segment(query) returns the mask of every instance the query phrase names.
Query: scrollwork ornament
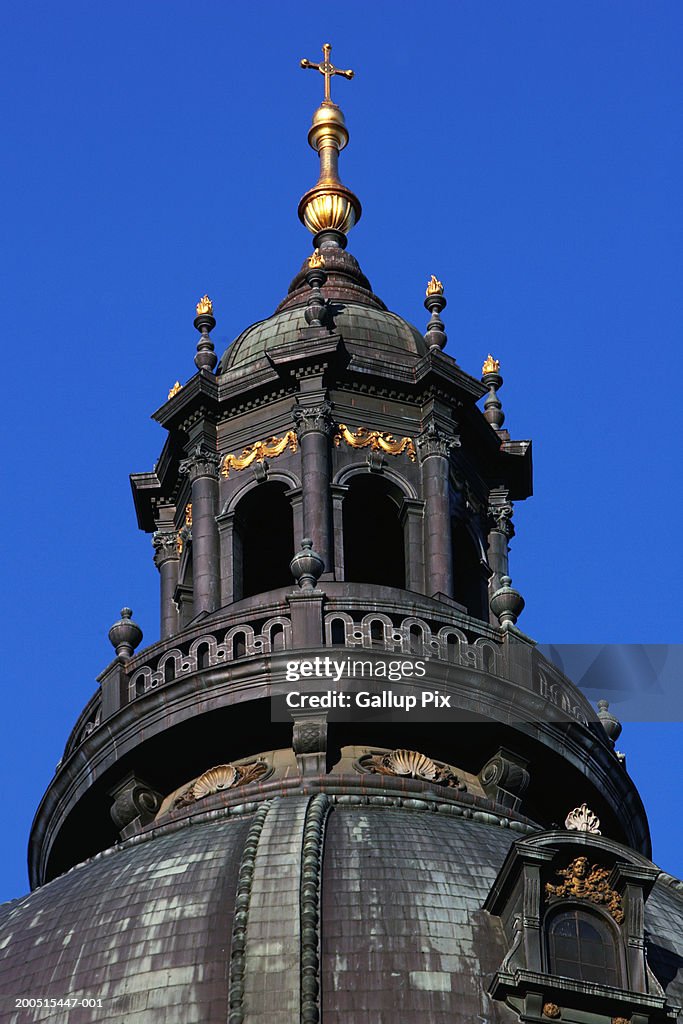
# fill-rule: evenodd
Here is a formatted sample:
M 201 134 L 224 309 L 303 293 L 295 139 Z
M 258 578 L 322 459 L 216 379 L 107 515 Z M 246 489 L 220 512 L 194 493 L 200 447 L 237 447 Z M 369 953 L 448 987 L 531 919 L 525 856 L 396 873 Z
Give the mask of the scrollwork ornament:
M 296 433 L 290 429 L 282 438 L 272 436 L 264 441 L 259 441 L 245 448 L 239 456 L 229 452 L 222 460 L 220 470 L 222 476 L 228 479 L 231 468 L 239 472 L 255 462 L 263 462 L 268 458 L 276 458 L 288 449 L 292 452 L 297 452 L 298 442 Z
M 334 437 L 334 443 L 337 448 L 343 441 L 351 447 L 359 449 L 368 447 L 375 451 L 381 451 L 394 456 L 405 453 L 413 463 L 416 459 L 415 445 L 412 438 L 405 436 L 399 439 L 395 438 L 391 433 L 374 430 L 361 426 L 354 431 L 345 424 L 339 422 L 338 431 Z
M 378 774 L 417 779 L 456 789 L 462 791 L 467 790 L 463 782 L 445 765 L 434 761 L 426 755 L 420 752 L 400 748 L 388 753 L 373 755 L 367 755 L 359 760 L 358 765 L 361 771 Z
M 491 529 L 496 530 L 509 538 L 514 534 L 514 528 L 511 521 L 514 510 L 512 504 L 508 503 L 500 504 L 490 505 L 488 511 Z
M 206 771 L 179 795 L 174 801 L 173 805 L 174 809 L 189 806 L 197 801 L 221 791 L 235 788 L 263 779 L 269 772 L 269 765 L 263 761 L 255 761 L 242 765 L 225 764 L 216 766 Z
M 545 892 L 547 899 L 570 898 L 588 901 L 603 906 L 619 925 L 624 921 L 624 914 L 621 897 L 618 892 L 610 887 L 608 882 L 609 870 L 597 864 L 590 865 L 587 856 L 576 857 L 566 868 L 556 870 L 556 875 L 564 880 L 558 884 L 546 883 Z

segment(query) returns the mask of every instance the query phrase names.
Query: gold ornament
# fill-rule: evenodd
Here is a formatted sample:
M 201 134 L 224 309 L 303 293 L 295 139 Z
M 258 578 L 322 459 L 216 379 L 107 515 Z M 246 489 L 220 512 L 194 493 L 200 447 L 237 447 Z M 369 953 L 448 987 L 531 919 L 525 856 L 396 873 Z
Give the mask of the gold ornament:
M 226 455 L 221 464 L 220 472 L 223 477 L 228 478 L 230 469 L 234 469 L 238 471 L 245 469 L 253 462 L 262 462 L 267 458 L 277 457 L 288 448 L 293 452 L 297 452 L 297 436 L 295 432 L 290 430 L 281 439 L 273 436 L 263 441 L 259 441 L 245 448 L 240 456 L 231 453 Z
M 444 291 L 444 288 L 442 282 L 438 280 L 433 274 L 427 284 L 426 295 L 428 297 L 435 294 L 442 295 Z
M 561 1013 L 560 1007 L 556 1004 L 548 1002 L 544 1004 L 543 1009 L 543 1015 L 551 1019 L 556 1019 L 560 1017 Z
M 482 374 L 494 373 L 498 373 L 500 369 L 500 361 L 493 358 L 492 354 L 489 354 L 482 367 Z
M 176 381 L 172 388 L 168 391 L 168 398 L 169 400 L 175 396 L 182 388 L 182 386 L 179 381 Z
M 545 887 L 546 898 L 550 899 L 563 898 L 575 898 L 603 905 L 618 924 L 625 918 L 621 898 L 618 892 L 610 887 L 607 881 L 610 871 L 596 864 L 590 865 L 587 857 L 581 856 L 574 859 L 566 868 L 557 870 L 555 874 L 565 880 L 556 886 L 548 882 Z
M 187 806 L 214 793 L 246 785 L 263 777 L 268 771 L 268 765 L 262 761 L 255 761 L 247 764 L 237 766 L 230 764 L 219 765 L 206 771 L 178 796 L 174 801 L 174 809 Z
M 198 302 L 196 306 L 196 311 L 197 315 L 213 315 L 213 306 L 212 301 L 206 293 Z
M 389 753 L 374 755 L 361 759 L 360 766 L 371 773 L 401 777 L 408 777 L 463 790 L 465 787 L 460 780 L 447 766 L 438 764 L 426 755 L 419 752 L 400 748 Z
M 339 75 L 349 80 L 354 77 L 354 71 L 349 69 L 345 70 L 336 68 L 330 61 L 330 57 L 332 46 L 328 42 L 323 45 L 323 61 L 319 63 L 315 63 L 305 59 L 301 59 L 300 64 L 301 68 L 318 70 L 324 77 L 325 82 L 324 87 L 324 102 L 331 103 L 331 80 L 333 76 Z
M 318 248 L 316 248 L 313 254 L 309 258 L 308 262 L 309 268 L 313 269 L 317 269 L 325 267 L 325 261 L 323 256 Z
M 191 502 L 186 505 L 185 510 L 185 526 L 191 529 L 192 525 L 192 504 Z
M 337 448 L 344 441 L 353 448 L 362 448 L 369 447 L 373 450 L 380 450 L 394 456 L 406 452 L 410 460 L 414 462 L 417 458 L 414 443 L 410 437 L 395 438 L 392 434 L 369 429 L 363 426 L 352 432 L 347 425 L 339 423 L 339 432 L 334 437 L 334 443 Z

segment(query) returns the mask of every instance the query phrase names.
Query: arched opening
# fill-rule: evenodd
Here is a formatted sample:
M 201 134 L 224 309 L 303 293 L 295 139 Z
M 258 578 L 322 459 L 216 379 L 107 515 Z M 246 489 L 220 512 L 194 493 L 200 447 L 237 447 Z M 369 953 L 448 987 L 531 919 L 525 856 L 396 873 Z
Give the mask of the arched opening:
M 550 974 L 617 987 L 621 986 L 620 960 L 614 933 L 609 924 L 596 914 L 577 908 L 556 913 L 550 920 L 547 931 L 549 968 Z
M 488 621 L 486 585 L 483 575 L 480 557 L 475 541 L 464 522 L 455 520 L 452 527 L 453 575 L 453 598 L 465 607 L 471 616 Z
M 344 646 L 346 642 L 345 624 L 343 619 L 336 618 L 331 621 L 330 630 L 331 644 L 337 646 Z
M 261 484 L 247 493 L 237 505 L 234 532 L 235 556 L 234 560 L 238 595 L 243 598 L 293 584 L 293 580 L 289 567 L 294 554 L 293 519 L 291 504 L 286 494 L 286 484 L 274 481 Z
M 344 572 L 345 581 L 375 584 L 405 589 L 406 584 L 404 530 L 399 518 L 400 496 L 396 489 L 379 476 L 368 474 L 354 476 L 351 480 L 343 504 Z

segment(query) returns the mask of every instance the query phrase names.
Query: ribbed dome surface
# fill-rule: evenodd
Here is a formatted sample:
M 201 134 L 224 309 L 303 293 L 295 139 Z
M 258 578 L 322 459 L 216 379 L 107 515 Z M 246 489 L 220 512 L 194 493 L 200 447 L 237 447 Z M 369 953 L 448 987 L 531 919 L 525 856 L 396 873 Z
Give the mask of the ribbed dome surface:
M 101 998 L 102 1006 L 79 1009 L 73 1018 L 81 1024 L 130 1021 L 135 1015 L 153 1024 L 224 1024 L 228 1017 L 229 983 L 238 878 L 249 877 L 250 889 L 246 926 L 239 947 L 245 951 L 242 982 L 244 1022 L 272 1024 L 299 1018 L 301 941 L 300 910 L 305 823 L 310 797 L 299 795 L 272 799 L 256 844 L 252 868 L 243 874 L 247 835 L 256 815 L 238 812 L 115 849 L 79 866 L 25 898 L 0 907 L 0 993 L 8 1022 L 56 1020 L 53 1008 L 13 1009 L 16 996 Z M 435 1024 L 468 1024 L 481 1018 L 513 1024 L 513 1011 L 485 996 L 486 981 L 498 968 L 507 948 L 499 924 L 481 906 L 510 845 L 518 836 L 509 830 L 445 813 L 338 802 L 330 810 L 324 837 L 321 882 L 321 1003 L 325 1024 L 412 1024 L 420 1019 Z M 672 1003 L 683 1000 L 683 896 L 669 885 L 657 884 L 646 906 L 650 965 L 666 986 Z
M 352 302 L 346 303 L 336 302 L 333 307 L 335 330 L 342 336 L 349 351 L 380 359 L 387 357 L 420 357 L 426 353 L 425 339 L 417 329 L 396 314 L 367 305 Z M 304 306 L 282 311 L 265 320 L 250 326 L 227 349 L 221 360 L 218 373 L 252 364 L 263 358 L 266 352 L 277 347 L 295 343 L 300 339 L 299 331 L 307 326 L 304 316 Z

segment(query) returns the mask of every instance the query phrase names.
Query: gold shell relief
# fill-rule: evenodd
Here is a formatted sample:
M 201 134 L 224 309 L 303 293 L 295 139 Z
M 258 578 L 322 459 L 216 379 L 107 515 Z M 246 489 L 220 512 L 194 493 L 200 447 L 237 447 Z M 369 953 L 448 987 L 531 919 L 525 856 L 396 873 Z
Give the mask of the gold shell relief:
M 184 807 L 213 794 L 261 780 L 271 773 L 269 765 L 263 761 L 256 761 L 241 765 L 225 764 L 216 766 L 206 771 L 181 793 L 176 798 L 173 803 L 174 808 Z

